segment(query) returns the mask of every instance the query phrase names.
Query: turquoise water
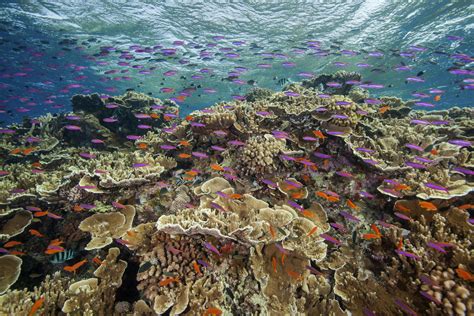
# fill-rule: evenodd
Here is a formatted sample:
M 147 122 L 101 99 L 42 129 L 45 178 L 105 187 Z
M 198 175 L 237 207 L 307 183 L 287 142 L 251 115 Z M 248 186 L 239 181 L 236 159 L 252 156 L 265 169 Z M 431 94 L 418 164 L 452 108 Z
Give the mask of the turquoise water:
M 237 98 L 256 86 L 280 90 L 287 81 L 299 81 L 307 76 L 343 70 L 361 72 L 365 81 L 384 85 L 383 89 L 372 89 L 372 95 L 392 95 L 415 100 L 414 92 L 428 93 L 433 88 L 445 91 L 435 108 L 448 108 L 454 106 L 472 106 L 473 91 L 464 89 L 471 75 L 474 36 L 474 8 L 470 1 L 273 1 L 269 2 L 251 1 L 226 2 L 168 1 L 158 4 L 151 1 L 5 1 L 0 9 L 1 29 L 0 120 L 9 123 L 27 116 L 70 111 L 70 97 L 75 94 L 97 92 L 108 95 L 118 95 L 130 89 L 162 98 L 177 98 L 184 114 L 222 100 Z M 448 69 L 467 69 L 467 74 L 451 74 Z M 425 82 L 407 81 L 407 77 L 418 77 Z

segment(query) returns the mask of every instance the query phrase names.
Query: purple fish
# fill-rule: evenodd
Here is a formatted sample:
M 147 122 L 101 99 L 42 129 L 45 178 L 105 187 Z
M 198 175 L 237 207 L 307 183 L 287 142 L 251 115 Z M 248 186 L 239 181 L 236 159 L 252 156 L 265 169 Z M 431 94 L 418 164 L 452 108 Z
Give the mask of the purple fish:
M 294 181 L 287 180 L 283 181 L 290 186 L 297 188 L 299 188 L 303 187 L 303 185 L 299 183 L 294 182 Z
M 445 249 L 441 246 L 438 244 L 434 242 L 430 242 L 432 241 L 428 242 L 427 241 L 427 246 L 428 246 L 436 250 L 437 251 L 442 253 L 445 254 L 447 253 Z
M 80 207 L 87 210 L 90 210 L 96 207 L 96 205 L 92 204 L 87 204 L 83 203 L 85 204 L 79 204 Z
M 274 182 L 270 180 L 266 179 L 265 179 L 261 181 L 271 187 L 276 188 L 277 186 L 278 185 Z
M 397 212 L 395 212 L 394 215 L 402 219 L 410 221 L 413 219 L 409 217 L 404 214 Z
M 131 166 L 134 168 L 138 168 L 147 167 L 150 165 L 147 163 L 135 163 Z
M 99 139 L 92 139 L 91 142 L 95 144 L 104 144 L 104 141 Z
M 220 256 L 221 255 L 220 253 L 215 246 L 214 247 L 211 243 L 207 242 L 204 242 L 204 246 L 211 251 Z
M 108 118 L 104 118 L 103 121 L 107 123 L 113 123 L 118 121 L 118 119 L 113 117 L 106 117 Z
M 80 155 L 78 156 L 80 156 L 87 159 L 92 159 L 96 158 L 96 155 L 89 153 L 82 152 L 78 154 Z
M 241 141 L 237 140 L 232 140 L 228 142 L 228 144 L 236 146 L 245 146 L 245 143 Z
M 460 167 L 456 167 L 451 170 L 456 171 L 462 173 L 466 175 L 472 175 L 470 176 L 474 175 L 474 171 Z
M 300 205 L 296 203 L 293 201 L 289 200 L 287 203 L 288 205 L 301 211 L 305 209 Z
M 47 216 L 54 219 L 62 219 L 64 218 L 60 216 L 50 212 L 49 213 L 48 211 Z
M 436 285 L 436 283 L 428 276 L 424 274 L 420 276 L 420 280 L 424 283 L 431 286 Z
M 214 145 L 210 147 L 213 148 L 211 149 L 218 151 L 225 151 L 225 148 L 218 146 Z
M 360 219 L 356 217 L 345 211 L 340 211 L 339 214 L 345 218 L 350 221 L 357 222 L 361 221 L 360 220 Z
M 423 163 L 432 163 L 433 161 L 433 160 L 426 158 L 418 156 L 413 157 L 416 159 L 414 160 L 417 160 Z
M 67 125 L 66 124 L 65 129 L 72 131 L 79 131 L 82 129 L 78 126 L 74 125 Z
M 376 151 L 367 148 L 361 147 L 356 147 L 358 148 L 354 148 L 358 151 L 368 153 L 373 153 Z
M 301 95 L 300 94 L 292 91 L 286 91 L 283 93 L 287 96 L 293 97 L 297 97 Z
M 176 149 L 176 146 L 168 145 L 161 145 L 160 148 L 166 150 L 172 150 Z
M 263 116 L 267 116 L 273 114 L 267 111 L 256 111 L 256 114 Z
M 449 190 L 444 187 L 441 186 L 433 183 L 424 183 L 425 186 L 434 190 L 441 191 L 448 193 L 449 193 Z
M 337 171 L 336 174 L 343 177 L 351 178 L 354 176 L 351 173 L 343 171 Z
M 275 245 L 279 251 L 283 254 L 288 254 L 288 250 L 287 250 L 284 248 L 283 247 L 281 244 L 277 243 L 275 243 Z
M 453 139 L 455 140 L 449 140 L 448 143 L 458 146 L 463 147 L 469 147 L 471 146 L 471 142 L 469 141 L 457 139 Z
M 198 259 L 195 261 L 204 267 L 208 268 L 211 266 L 206 262 L 202 260 Z
M 231 197 L 227 194 L 223 192 L 219 191 L 217 191 L 216 194 L 221 197 L 228 199 Z
M 433 302 L 438 305 L 439 305 L 443 304 L 438 300 L 426 292 L 424 291 L 419 291 L 420 294 L 429 300 Z
M 411 124 L 424 125 L 429 125 L 430 123 L 428 121 L 424 120 L 415 119 L 410 121 Z
M 393 301 L 408 314 L 412 316 L 417 316 L 417 313 L 412 309 L 405 303 L 399 299 L 398 298 Z
M 11 129 L 0 129 L 0 134 L 13 134 L 17 131 Z
M 329 159 L 333 157 L 332 156 L 325 154 L 317 152 L 313 152 L 313 155 L 319 158 L 325 159 Z
M 198 158 L 208 158 L 209 156 L 207 154 L 200 152 L 192 152 L 192 155 Z
M 420 257 L 412 253 L 408 252 L 398 249 L 396 249 L 395 252 L 400 255 L 403 256 L 410 258 L 412 258 L 416 260 L 420 260 Z
M 338 246 L 342 244 L 343 243 L 339 240 L 325 233 L 321 234 L 320 233 L 320 238 L 321 237 L 327 241 L 332 243 Z
M 126 138 L 130 140 L 138 140 L 142 138 L 142 136 L 136 135 L 127 135 Z
M 230 180 L 234 181 L 237 180 L 237 176 L 236 176 L 232 174 L 227 173 L 223 173 L 224 178 L 228 179 L 226 180 Z
M 306 265 L 306 270 L 307 268 L 310 272 L 311 273 L 315 275 L 323 275 L 323 273 L 319 271 L 313 267 L 312 267 L 308 265 L 307 267 Z
M 372 199 L 375 197 L 375 196 L 365 191 L 360 191 L 360 195 L 367 198 Z
M 220 205 L 214 202 L 211 202 L 210 205 L 211 207 L 221 211 L 224 211 L 225 213 L 225 209 Z
M 425 169 L 428 168 L 424 165 L 419 163 L 408 161 L 406 161 L 405 164 L 406 165 L 413 168 L 418 169 Z
M 425 102 L 416 102 L 415 104 L 416 106 L 429 107 L 434 107 L 434 104 L 429 103 Z
M 296 161 L 296 158 L 291 156 L 285 155 L 287 154 L 283 154 L 279 156 L 281 157 L 280 158 L 287 161 Z
M 207 125 L 202 123 L 196 122 L 191 122 L 190 125 L 194 127 L 204 127 Z
M 408 143 L 409 144 L 405 144 L 405 147 L 416 150 L 422 152 L 425 150 L 423 148 L 419 146 L 414 144 Z

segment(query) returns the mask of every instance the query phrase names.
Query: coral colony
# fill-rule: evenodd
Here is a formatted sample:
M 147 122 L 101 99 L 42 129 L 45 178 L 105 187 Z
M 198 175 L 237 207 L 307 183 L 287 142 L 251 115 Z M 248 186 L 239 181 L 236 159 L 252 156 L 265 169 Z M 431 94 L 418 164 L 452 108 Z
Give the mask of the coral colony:
M 358 73 L 339 72 L 288 84 L 279 92 L 256 88 L 244 96 L 180 117 L 178 104 L 130 91 L 121 96 L 77 95 L 72 98 L 73 113 L 40 116 L 0 130 L 1 153 L 3 158 L 0 181 L 1 227 L 0 314 L 9 315 L 147 315 L 473 315 L 473 250 L 472 246 L 473 174 L 474 158 L 472 152 L 474 113 L 471 108 L 426 111 L 413 108 L 421 105 L 392 97 L 370 97 L 368 90 L 380 88 L 374 84 L 356 84 L 361 79 Z

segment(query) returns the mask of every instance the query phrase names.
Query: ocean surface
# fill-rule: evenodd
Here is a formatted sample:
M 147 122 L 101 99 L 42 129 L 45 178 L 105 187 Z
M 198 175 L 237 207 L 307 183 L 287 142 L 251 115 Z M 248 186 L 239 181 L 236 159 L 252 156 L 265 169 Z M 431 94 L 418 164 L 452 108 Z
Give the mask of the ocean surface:
M 474 43 L 474 4 L 470 1 L 368 1 L 225 1 L 14 1 L 2 1 L 0 8 L 0 120 L 4 125 L 27 117 L 71 111 L 70 98 L 75 94 L 99 93 L 103 95 L 119 95 L 130 89 L 162 98 L 173 98 L 181 107 L 181 113 L 185 114 L 223 100 L 238 99 L 255 86 L 280 90 L 286 83 L 340 70 L 361 72 L 364 82 L 384 85 L 371 91 L 372 96 L 391 95 L 407 99 L 419 99 L 419 92 L 442 97 L 433 106 L 438 109 L 456 106 L 472 107 L 472 58 Z

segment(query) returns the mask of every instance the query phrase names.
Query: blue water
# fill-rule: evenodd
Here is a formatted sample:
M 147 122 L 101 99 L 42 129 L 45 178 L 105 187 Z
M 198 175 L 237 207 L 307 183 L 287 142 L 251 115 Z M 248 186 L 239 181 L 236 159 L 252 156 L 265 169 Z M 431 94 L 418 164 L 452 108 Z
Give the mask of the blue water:
M 0 119 L 4 124 L 47 113 L 67 112 L 71 109 L 70 99 L 73 94 L 97 92 L 106 95 L 119 95 L 130 89 L 162 98 L 176 98 L 184 113 L 210 105 L 218 101 L 237 98 L 256 86 L 279 90 L 283 87 L 280 80 L 301 81 L 303 71 L 316 75 L 342 70 L 361 72 L 364 81 L 385 85 L 383 89 L 371 90 L 374 95 L 391 95 L 414 100 L 413 92 L 429 92 L 433 87 L 444 91 L 434 108 L 446 108 L 454 106 L 472 106 L 474 92 L 465 88 L 472 76 L 474 37 L 474 6 L 471 1 L 371 1 L 239 1 L 227 2 L 195 1 L 166 1 L 162 3 L 130 1 L 2 1 L 0 12 Z M 467 75 L 456 75 L 449 72 L 452 68 L 469 70 Z M 418 76 L 425 82 L 407 82 L 405 78 Z M 383 52 L 383 57 L 369 57 L 371 51 Z M 174 76 L 164 76 L 166 71 L 177 71 Z M 161 92 L 163 87 L 174 88 L 173 92 Z M 235 66 L 248 68 L 235 74 Z M 177 50 L 174 54 L 165 53 L 167 48 Z M 410 70 L 395 70 L 405 64 Z M 205 92 L 205 88 L 214 89 L 216 93 Z

